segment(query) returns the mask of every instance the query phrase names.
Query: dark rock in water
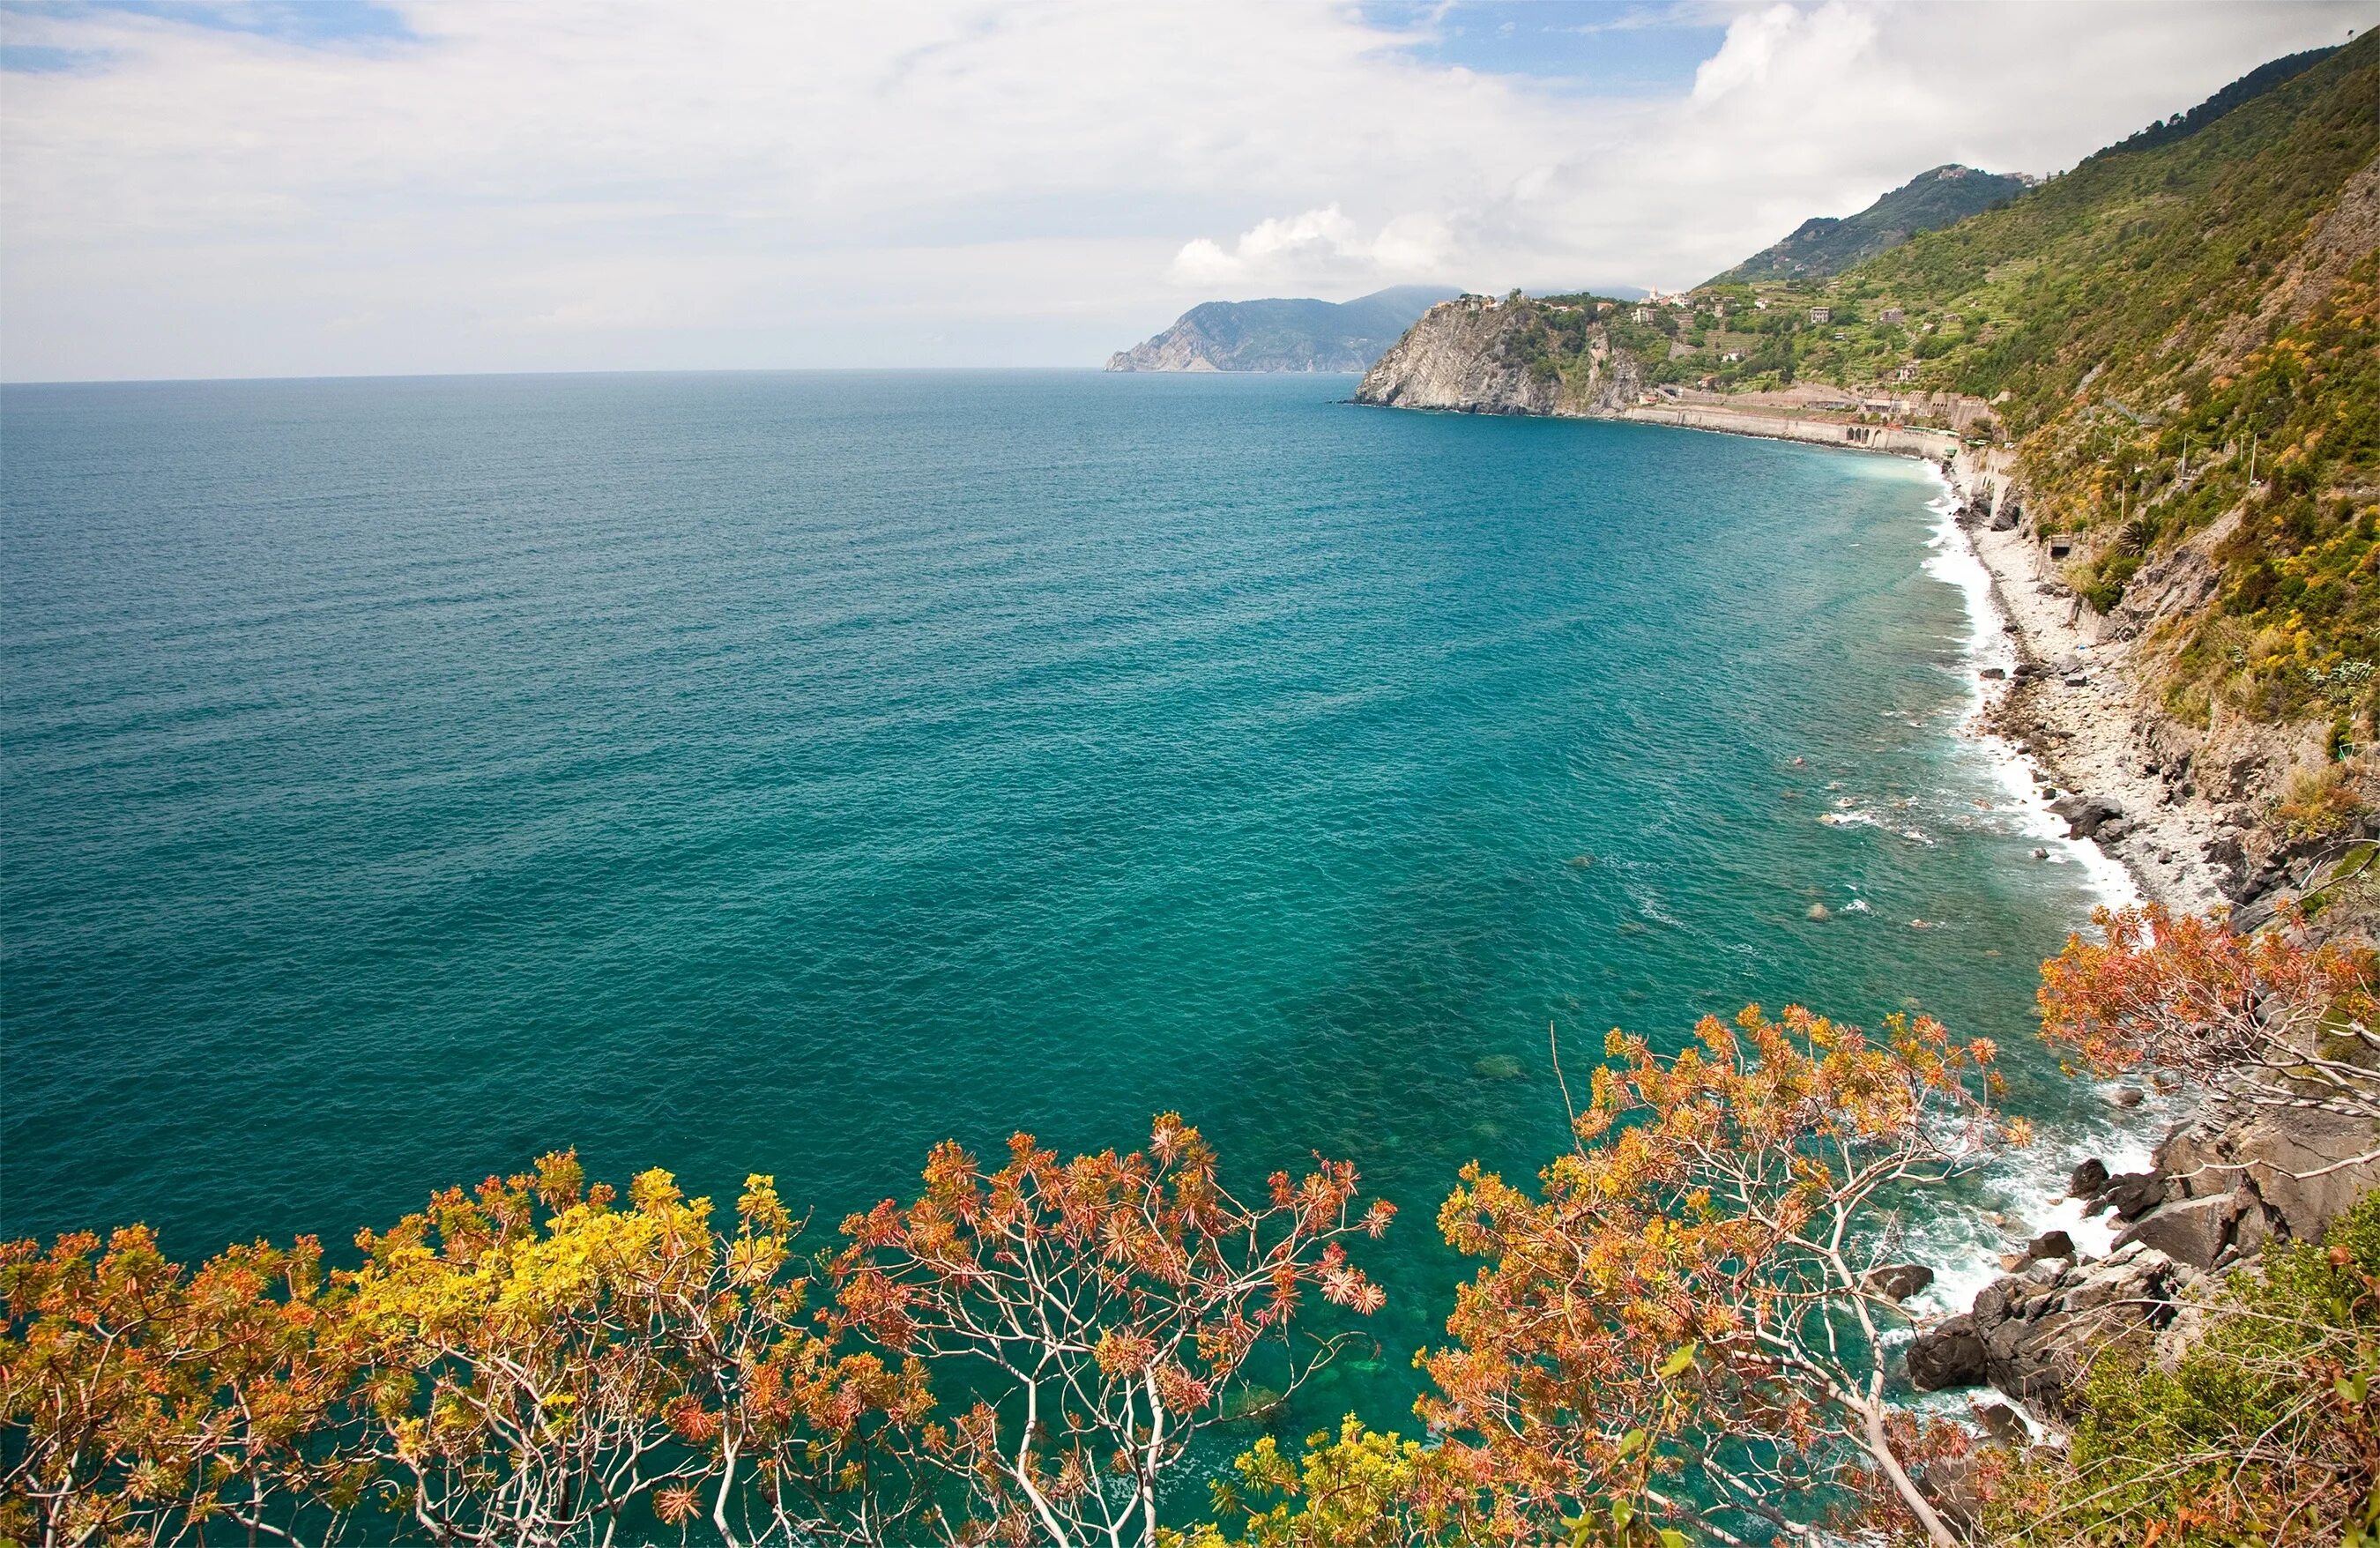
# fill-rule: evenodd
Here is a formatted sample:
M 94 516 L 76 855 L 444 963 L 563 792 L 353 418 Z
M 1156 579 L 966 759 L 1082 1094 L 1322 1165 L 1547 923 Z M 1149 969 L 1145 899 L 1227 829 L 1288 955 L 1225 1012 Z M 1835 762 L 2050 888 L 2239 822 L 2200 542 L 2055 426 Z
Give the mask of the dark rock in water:
M 2092 1157 L 2078 1164 L 2070 1175 L 2068 1197 L 2087 1201 L 2096 1198 L 2108 1183 L 2110 1175 L 2103 1161 Z
M 1568 863 L 1572 868 L 1584 869 L 1592 868 L 1597 862 L 1597 858 L 1592 852 L 1583 852 L 1570 858 Z
M 1953 1329 L 1961 1319 L 1953 1318 L 1937 1329 L 1969 1335 L 1983 1347 L 1983 1380 L 2049 1419 L 2070 1419 L 2072 1394 L 2092 1361 L 2111 1348 L 2143 1349 L 2176 1316 L 2175 1295 L 2193 1276 L 2191 1271 L 2142 1243 L 2124 1244 L 2106 1259 L 2084 1264 L 2050 1259 L 2029 1265 L 2023 1275 L 2002 1278 L 1978 1294 L 1965 1329 Z M 1929 1351 L 1925 1362 L 1929 1375 L 1966 1360 L 1971 1352 L 1962 1345 Z M 1911 1348 L 1912 1381 L 1919 1368 L 1923 1334 Z
M 2145 1094 L 2139 1088 L 2128 1086 L 2120 1088 L 2113 1093 L 2110 1099 L 2117 1107 L 2126 1109 L 2134 1109 L 2139 1107 L 2144 1100 Z
M 2119 1175 L 2112 1177 L 2097 1197 L 2111 1208 L 2119 1218 L 2129 1221 L 2147 1213 L 2164 1201 L 2167 1194 L 2166 1180 L 2161 1172 L 2150 1171 Z
M 1934 1282 L 1937 1274 L 1929 1267 L 1918 1264 L 1900 1263 L 1882 1265 L 1870 1271 L 1863 1280 L 1867 1288 L 1894 1301 L 1902 1300 L 1924 1290 Z
M 2054 1229 L 2034 1237 L 2029 1244 L 2026 1250 L 2027 1256 L 2035 1261 L 2062 1260 L 2072 1261 L 2077 1255 L 2074 1244 L 2068 1233 L 2062 1230 Z
M 1974 1313 L 1961 1313 L 1918 1334 L 1908 1348 L 1908 1369 L 1912 1383 L 1921 1392 L 1979 1384 L 1986 1379 L 1988 1368 L 1985 1347 Z
M 1979 675 L 1983 679 L 1998 681 L 2006 679 L 2007 674 L 2006 669 L 1995 666 L 1982 669 Z
M 2075 794 L 2061 798 L 2049 803 L 2049 811 L 2068 822 L 2070 838 L 2091 838 L 2108 821 L 2122 815 L 2121 809 L 2117 803 L 2102 798 Z

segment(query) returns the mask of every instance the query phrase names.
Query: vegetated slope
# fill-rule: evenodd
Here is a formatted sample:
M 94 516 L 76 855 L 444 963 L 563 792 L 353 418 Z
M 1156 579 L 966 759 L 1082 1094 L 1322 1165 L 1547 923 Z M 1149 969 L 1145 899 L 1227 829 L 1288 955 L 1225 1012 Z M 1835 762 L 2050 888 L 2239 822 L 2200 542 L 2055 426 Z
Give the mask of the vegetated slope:
M 1451 290 L 1424 286 L 1390 287 L 1341 304 L 1309 299 L 1273 299 L 1237 302 L 1215 301 L 1194 307 L 1166 330 L 1109 360 L 1108 371 L 1355 372 L 1366 369 L 1430 305 L 1453 294 Z
M 2240 78 L 2194 108 L 2152 124 L 2100 155 L 2153 148 L 2198 131 L 2238 107 L 2282 85 L 2338 51 L 2338 44 L 2305 51 L 2274 59 Z
M 2380 42 L 2370 33 L 2272 91 L 2165 144 L 2104 152 L 2006 207 L 1919 238 L 1841 275 L 1838 292 L 1852 308 L 1894 303 L 1906 311 L 1924 382 L 1992 398 L 2021 443 L 2020 467 L 2039 531 L 2075 534 L 2077 586 L 2102 611 L 2115 607 L 2144 561 L 2202 531 L 2220 574 L 2189 616 L 2149 617 L 2178 648 L 2173 705 L 2202 723 L 2216 700 L 2264 719 L 2332 707 L 2369 728 L 2373 664 L 2380 659 L 2380 352 L 2374 338 L 2380 206 Z M 1802 367 L 1841 380 L 1873 379 L 1894 338 L 1868 333 L 1809 351 Z
M 1789 236 L 1707 283 L 1721 284 L 1829 275 L 1898 245 L 1916 234 L 1946 226 L 2017 196 L 2031 186 L 2024 177 L 1987 173 L 1953 164 L 1928 170 L 1850 218 L 1820 217 L 1808 220 Z

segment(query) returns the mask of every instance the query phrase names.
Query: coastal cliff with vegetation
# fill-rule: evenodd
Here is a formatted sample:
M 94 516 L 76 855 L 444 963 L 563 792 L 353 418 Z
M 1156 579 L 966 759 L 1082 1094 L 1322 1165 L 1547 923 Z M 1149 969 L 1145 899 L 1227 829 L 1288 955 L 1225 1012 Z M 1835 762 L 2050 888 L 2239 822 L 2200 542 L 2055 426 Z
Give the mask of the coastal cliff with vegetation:
M 1111 357 L 1105 368 L 1111 372 L 1361 372 L 1370 365 L 1428 306 L 1448 297 L 1448 290 L 1426 286 L 1390 287 L 1339 304 L 1307 298 L 1206 302 L 1191 309 L 1162 333 Z
M 2380 1485 L 2350 1454 L 2370 1443 L 2380 1381 L 2368 1335 L 2380 1273 L 2380 1049 L 2367 1007 L 2380 810 L 2380 45 L 2372 38 L 2277 60 L 2061 176 L 1823 277 L 1758 259 L 1663 305 L 1585 296 L 1470 298 L 1434 310 L 1365 377 L 1358 402 L 1465 411 L 1629 419 L 1925 457 L 1939 465 L 2018 661 L 1985 671 L 1987 725 L 2032 759 L 2046 808 L 2125 863 L 2157 907 L 2105 920 L 2107 945 L 2076 944 L 2044 970 L 2046 1030 L 2069 1033 L 2102 1076 L 2139 1068 L 2194 1103 L 2137 1172 L 2078 1165 L 2071 1197 L 2114 1230 L 2095 1255 L 2058 1230 L 2036 1237 L 1964 1312 L 1918 1330 L 1906 1368 L 1921 1390 L 1995 1386 L 2060 1446 L 1991 1445 L 1926 1475 L 1963 1533 L 1998 1542 L 2380 1542 Z M 2195 995 L 2146 987 L 2166 973 L 2197 983 Z

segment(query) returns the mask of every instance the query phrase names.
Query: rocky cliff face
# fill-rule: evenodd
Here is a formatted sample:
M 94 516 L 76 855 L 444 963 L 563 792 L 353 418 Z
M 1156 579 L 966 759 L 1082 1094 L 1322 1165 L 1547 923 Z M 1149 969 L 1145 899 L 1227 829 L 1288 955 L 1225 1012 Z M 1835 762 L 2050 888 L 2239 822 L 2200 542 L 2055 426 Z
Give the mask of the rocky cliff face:
M 1575 360 L 1560 366 L 1543 348 L 1548 309 L 1525 298 L 1502 301 L 1469 296 L 1433 307 L 1366 372 L 1354 400 L 1378 406 L 1512 415 L 1581 415 L 1608 412 L 1633 400 L 1638 387 L 1635 361 L 1611 349 L 1597 330 L 1583 374 Z

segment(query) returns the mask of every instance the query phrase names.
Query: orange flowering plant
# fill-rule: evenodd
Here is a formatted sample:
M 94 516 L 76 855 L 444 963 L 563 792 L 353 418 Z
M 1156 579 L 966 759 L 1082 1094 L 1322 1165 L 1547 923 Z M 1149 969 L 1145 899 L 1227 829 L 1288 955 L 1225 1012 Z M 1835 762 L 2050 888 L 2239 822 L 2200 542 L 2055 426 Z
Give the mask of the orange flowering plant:
M 1021 1133 L 1011 1141 L 1007 1164 L 989 1173 L 955 1143 L 937 1147 L 925 1172 L 923 1195 L 905 1207 L 889 1201 L 843 1225 L 851 1245 L 830 1264 L 837 1323 L 894 1356 L 968 1370 L 980 1398 L 951 1423 L 929 1428 L 923 1453 L 965 1487 L 972 1519 L 949 1532 L 955 1541 L 1037 1542 L 1056 1548 L 1156 1541 L 1160 1481 L 1269 1349 L 1266 1376 L 1287 1393 L 1338 1350 L 1341 1338 L 1293 1339 L 1293 1321 L 1308 1291 L 1360 1315 L 1378 1309 L 1383 1295 L 1345 1256 L 1349 1237 L 1379 1236 L 1394 1213 L 1385 1201 L 1360 1208 L 1353 1165 L 1324 1160 L 1301 1178 L 1275 1173 L 1262 1200 L 1242 1201 L 1220 1183 L 1214 1153 L 1196 1130 L 1170 1113 L 1157 1119 L 1148 1152 L 1061 1159 Z
M 333 1440 L 331 1420 L 347 1390 L 349 1369 L 319 1343 L 326 1288 L 318 1243 L 304 1237 L 291 1248 L 234 1247 L 193 1273 L 164 1259 L 147 1228 L 117 1230 L 103 1248 L 93 1233 L 64 1234 L 46 1253 L 30 1240 L 0 1244 L 0 1537 L 49 1543 L 172 1542 L 209 1526 L 255 1541 L 292 1541 L 314 1515 L 315 1501 L 350 1499 L 360 1477 Z
M 2073 935 L 2060 955 L 2044 964 L 2038 995 L 2046 1038 L 2074 1050 L 2095 1071 L 2109 1075 L 2148 1062 L 2223 1085 L 2254 1103 L 2321 1108 L 2356 1117 L 2380 1120 L 2380 1035 L 2374 1032 L 2376 955 L 2367 946 L 2338 941 L 2306 945 L 2300 919 L 2284 913 L 2271 928 L 2244 936 L 2219 917 L 2180 916 L 2155 905 L 2094 915 L 2104 939 L 2095 944 Z
M 1888 1402 L 1886 1334 L 1909 1319 L 1876 1274 L 1898 1244 L 1897 1201 L 1911 1189 L 1946 1183 L 2023 1132 L 1993 1117 L 1992 1044 L 1956 1041 L 1934 1019 L 1892 1017 L 1876 1038 L 1791 1006 L 1773 1021 L 1753 1006 L 1730 1025 L 1706 1018 L 1694 1045 L 1671 1059 L 1615 1030 L 1585 1110 L 1574 1115 L 1574 1146 L 1543 1171 L 1534 1193 L 1472 1164 L 1439 1214 L 1449 1242 L 1487 1263 L 1461 1291 L 1447 1328 L 1456 1342 L 1425 1357 L 1437 1390 L 1417 1406 L 1483 1501 L 1485 1536 L 1503 1542 L 1683 1542 L 1682 1527 L 1722 1541 L 1804 1531 L 1811 1499 L 1864 1497 L 1944 1546 L 1956 1541 L 1914 1476 L 1937 1455 L 1965 1444 L 1956 1426 L 1923 1430 Z

